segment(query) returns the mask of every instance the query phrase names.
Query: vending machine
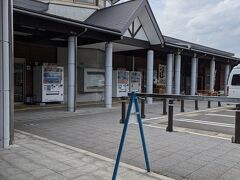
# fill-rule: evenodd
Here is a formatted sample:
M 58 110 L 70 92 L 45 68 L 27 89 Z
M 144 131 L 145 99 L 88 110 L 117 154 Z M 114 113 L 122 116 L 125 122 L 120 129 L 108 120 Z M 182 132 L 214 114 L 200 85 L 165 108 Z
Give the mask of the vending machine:
M 129 88 L 129 71 L 118 70 L 114 70 L 116 71 L 113 71 L 113 75 L 112 79 L 113 81 L 112 86 L 113 84 L 112 91 L 112 95 L 113 97 L 117 97 L 128 96 Z
M 131 71 L 130 74 L 130 92 L 133 92 L 134 91 L 138 93 L 141 93 L 141 87 L 142 77 L 142 73 L 140 72 L 135 71 Z
M 38 66 L 34 67 L 33 76 L 34 83 L 33 84 L 33 90 L 34 98 L 36 102 L 44 103 L 49 102 L 63 102 L 64 100 L 64 69 L 63 67 L 59 67 L 55 65 L 44 65 L 42 66 Z

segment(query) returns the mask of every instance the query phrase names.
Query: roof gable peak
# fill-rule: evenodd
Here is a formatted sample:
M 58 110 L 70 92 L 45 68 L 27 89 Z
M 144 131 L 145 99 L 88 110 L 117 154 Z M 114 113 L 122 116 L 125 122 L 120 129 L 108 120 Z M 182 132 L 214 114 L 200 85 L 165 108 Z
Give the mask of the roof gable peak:
M 164 42 L 162 35 L 155 18 L 150 6 L 147 0 L 132 0 L 109 7 L 102 9 L 97 11 L 88 18 L 85 22 L 95 25 L 99 26 L 106 27 L 117 30 L 123 35 L 128 31 L 128 29 L 134 21 L 138 18 L 140 21 L 145 32 L 148 37 L 150 43 L 153 44 L 163 44 Z M 149 38 L 149 37 L 151 33 L 154 34 L 152 38 Z

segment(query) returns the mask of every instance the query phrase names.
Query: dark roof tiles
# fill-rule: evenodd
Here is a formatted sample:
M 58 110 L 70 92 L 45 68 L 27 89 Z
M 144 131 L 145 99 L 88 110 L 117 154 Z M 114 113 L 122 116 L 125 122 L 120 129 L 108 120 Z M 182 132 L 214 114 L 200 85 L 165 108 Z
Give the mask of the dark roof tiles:
M 145 0 L 134 0 L 132 1 L 131 1 L 115 5 L 115 6 L 108 7 L 103 9 L 101 9 L 92 14 L 85 22 L 91 24 L 96 25 L 102 27 L 106 27 L 108 28 L 117 30 L 123 33 L 125 33 L 122 31 L 126 31 L 127 26 L 130 26 L 129 22 L 134 20 L 135 19 L 131 19 L 138 10 L 143 4 L 143 1 Z

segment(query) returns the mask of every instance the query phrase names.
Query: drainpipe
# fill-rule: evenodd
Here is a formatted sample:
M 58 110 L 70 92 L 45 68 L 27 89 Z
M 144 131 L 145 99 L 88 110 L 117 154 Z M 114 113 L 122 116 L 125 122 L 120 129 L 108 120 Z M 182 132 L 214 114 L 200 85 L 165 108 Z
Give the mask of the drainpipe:
M 10 50 L 10 144 L 12 145 L 14 141 L 14 43 L 13 26 L 13 0 L 9 0 L 9 18 L 10 28 L 9 32 Z

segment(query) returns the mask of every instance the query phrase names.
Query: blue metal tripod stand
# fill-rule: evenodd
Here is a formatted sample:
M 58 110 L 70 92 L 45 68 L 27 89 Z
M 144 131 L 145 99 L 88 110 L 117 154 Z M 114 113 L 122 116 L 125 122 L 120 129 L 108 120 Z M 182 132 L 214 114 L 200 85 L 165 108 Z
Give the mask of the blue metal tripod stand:
M 130 115 L 133 104 L 134 103 L 136 111 L 136 114 L 138 122 L 141 138 L 144 154 L 146 166 L 147 171 L 150 172 L 150 166 L 148 156 L 148 154 L 145 141 L 144 133 L 141 116 L 138 103 L 138 97 L 137 97 L 135 92 L 132 92 L 130 98 L 129 106 L 128 108 L 127 115 L 125 121 L 123 130 L 119 147 L 116 161 L 112 178 L 112 180 L 116 180 L 117 175 L 120 161 L 123 148 L 125 141 L 127 131 L 129 123 Z

